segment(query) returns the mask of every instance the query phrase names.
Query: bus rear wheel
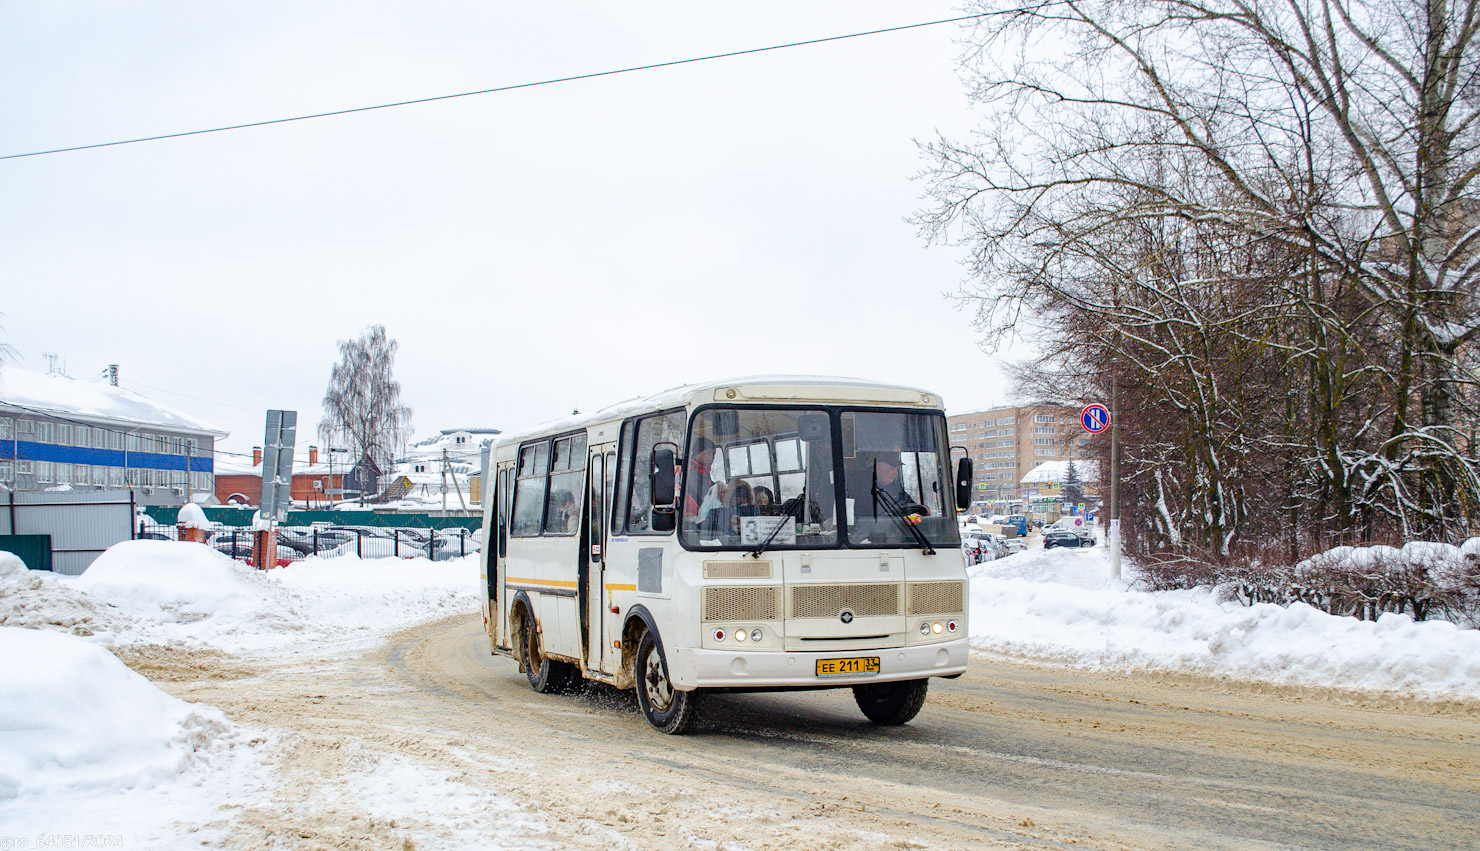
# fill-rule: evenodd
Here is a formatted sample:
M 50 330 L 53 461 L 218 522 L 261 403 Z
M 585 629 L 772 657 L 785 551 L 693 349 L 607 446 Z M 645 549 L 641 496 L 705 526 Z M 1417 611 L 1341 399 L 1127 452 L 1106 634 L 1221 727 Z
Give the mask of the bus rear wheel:
M 697 690 L 684 692 L 674 689 L 669 676 L 664 655 L 653 634 L 647 631 L 640 640 L 636 662 L 637 683 L 636 688 L 639 706 L 650 724 L 664 734 L 679 735 L 687 732 L 697 715 L 700 695 Z
M 878 725 L 902 725 L 916 717 L 925 703 L 929 684 L 927 679 L 854 686 L 853 691 L 856 703 L 869 720 Z
M 529 684 L 534 691 L 541 693 L 560 693 L 568 690 L 573 679 L 579 677 L 572 666 L 566 663 L 550 659 L 543 655 L 536 622 L 532 612 L 526 609 L 524 615 L 522 640 L 525 671 Z

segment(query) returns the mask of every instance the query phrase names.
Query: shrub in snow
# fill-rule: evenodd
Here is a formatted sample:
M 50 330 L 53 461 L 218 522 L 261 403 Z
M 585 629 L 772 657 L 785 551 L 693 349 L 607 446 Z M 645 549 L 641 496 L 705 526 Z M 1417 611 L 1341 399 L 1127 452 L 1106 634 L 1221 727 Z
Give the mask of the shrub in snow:
M 1291 566 L 1248 558 L 1180 555 L 1162 560 L 1147 556 L 1138 560 L 1139 582 L 1153 590 L 1179 590 L 1210 586 L 1217 587 L 1220 599 L 1235 600 L 1246 606 L 1262 603 L 1285 605 L 1301 602 L 1331 614 L 1376 621 L 1383 613 L 1407 614 L 1419 621 L 1437 617 L 1470 627 L 1480 626 L 1480 539 L 1472 539 L 1460 547 L 1434 542 L 1410 542 L 1400 549 L 1386 545 L 1334 547 Z

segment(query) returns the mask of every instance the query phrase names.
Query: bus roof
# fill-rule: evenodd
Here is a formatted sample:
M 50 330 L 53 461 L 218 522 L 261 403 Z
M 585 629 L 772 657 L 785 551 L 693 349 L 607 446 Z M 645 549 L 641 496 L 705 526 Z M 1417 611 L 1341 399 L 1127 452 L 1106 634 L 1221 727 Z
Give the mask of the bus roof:
M 707 403 L 860 404 L 876 404 L 934 410 L 943 408 L 941 396 L 920 388 L 842 377 L 787 375 L 758 375 L 731 378 L 696 384 L 681 385 L 650 396 L 628 399 L 588 414 L 579 414 L 548 421 L 527 429 L 500 435 L 496 445 L 508 445 L 542 435 L 554 434 L 592 425 L 620 420 L 643 412 L 694 406 Z

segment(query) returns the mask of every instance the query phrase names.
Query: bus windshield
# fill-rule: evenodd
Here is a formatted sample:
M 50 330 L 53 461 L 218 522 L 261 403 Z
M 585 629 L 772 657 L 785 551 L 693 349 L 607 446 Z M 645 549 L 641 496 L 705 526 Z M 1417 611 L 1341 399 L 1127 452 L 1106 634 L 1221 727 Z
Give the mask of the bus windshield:
M 944 418 L 936 415 L 871 411 L 843 411 L 840 415 L 847 538 L 851 546 L 919 546 L 924 540 L 933 546 L 956 546 L 960 543 L 950 494 Z
M 727 408 L 701 411 L 694 419 L 685 471 L 682 528 L 686 545 L 698 548 L 757 546 L 771 538 L 771 547 L 830 547 L 838 541 L 833 469 L 832 426 L 826 410 Z
M 700 411 L 693 420 L 684 475 L 681 528 L 685 546 L 697 549 L 765 547 L 771 549 L 835 547 L 842 542 L 840 525 L 846 529 L 846 543 L 856 547 L 954 546 L 959 542 L 949 497 L 944 418 L 936 414 L 791 408 L 716 408 Z M 842 442 L 835 454 L 834 435 Z M 843 469 L 833 469 L 839 456 Z

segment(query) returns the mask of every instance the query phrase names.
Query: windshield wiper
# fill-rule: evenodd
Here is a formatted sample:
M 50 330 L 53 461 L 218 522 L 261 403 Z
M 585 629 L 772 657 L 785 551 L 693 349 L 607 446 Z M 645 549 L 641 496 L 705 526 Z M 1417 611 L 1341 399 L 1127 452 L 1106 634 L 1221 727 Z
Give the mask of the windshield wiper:
M 786 519 L 791 517 L 802 506 L 806 491 L 783 503 L 778 517 L 778 521 L 766 538 L 753 550 L 747 554 L 758 559 L 771 544 L 779 534 Z M 800 515 L 796 519 L 801 520 Z
M 925 555 L 934 555 L 936 552 L 926 537 L 908 517 L 901 506 L 887 493 L 880 488 L 877 483 L 877 476 L 876 476 L 871 490 L 877 503 L 881 502 L 891 516 L 913 536 Z

